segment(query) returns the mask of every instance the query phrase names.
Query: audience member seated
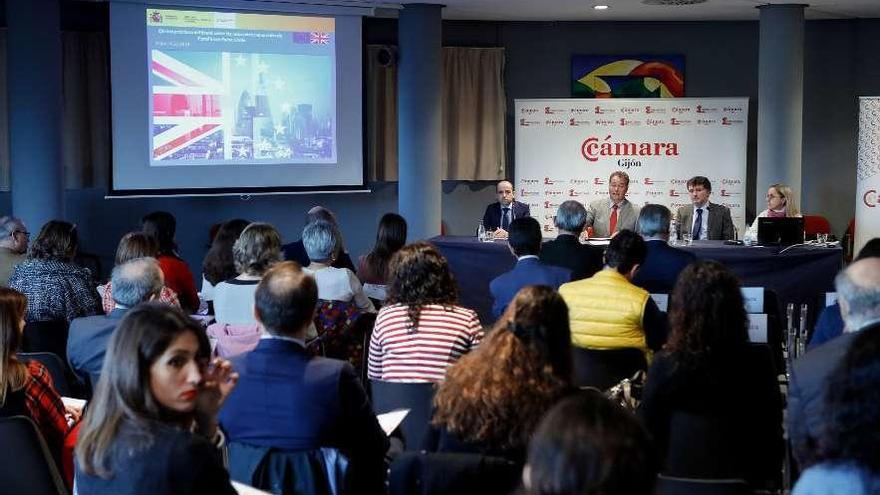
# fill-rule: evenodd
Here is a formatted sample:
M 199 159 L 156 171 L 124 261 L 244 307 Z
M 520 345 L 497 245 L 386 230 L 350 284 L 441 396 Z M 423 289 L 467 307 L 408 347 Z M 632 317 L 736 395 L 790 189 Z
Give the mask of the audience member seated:
M 394 213 L 386 213 L 380 220 L 374 247 L 368 254 L 361 257 L 358 262 L 357 276 L 364 285 L 365 292 L 369 297 L 382 301 L 386 297 L 387 270 L 388 264 L 393 254 L 405 245 L 407 234 L 407 224 L 403 217 Z
M 28 247 L 29 233 L 21 220 L 15 217 L 9 216 L 0 217 L 0 286 L 8 286 L 9 280 L 15 267 L 26 259 L 25 253 Z
M 801 217 L 794 192 L 788 185 L 777 183 L 769 187 L 766 197 L 767 208 L 758 214 L 744 235 L 744 239 L 749 239 L 757 242 L 758 234 L 758 218 L 768 218 Z
M 230 396 L 220 416 L 222 426 L 230 441 L 288 451 L 304 451 L 324 447 L 338 447 L 349 459 L 352 484 L 358 488 L 357 493 L 381 493 L 384 485 L 384 455 L 388 447 L 388 441 L 378 422 L 356 372 L 347 362 L 310 355 L 305 348 L 305 336 L 314 316 L 318 293 L 317 283 L 294 262 L 282 262 L 266 272 L 256 291 L 255 316 L 266 332 L 255 349 L 235 361 L 241 377 L 237 388 Z
M 219 283 L 214 289 L 214 306 L 216 321 L 221 324 L 238 325 L 247 325 L 256 323 L 253 311 L 256 288 L 266 270 L 281 260 L 281 238 L 275 228 L 265 223 L 251 223 L 241 234 L 234 244 L 233 255 L 235 266 L 239 273 L 237 277 Z
M 841 314 L 839 301 L 824 308 L 817 319 L 815 327 L 807 348 L 808 351 L 843 334 L 844 330 L 844 323 Z M 864 258 L 875 257 L 880 257 L 880 238 L 874 238 L 865 243 L 857 256 L 856 261 Z
M 422 242 L 404 246 L 393 256 L 389 266 L 388 298 L 384 307 L 379 312 L 370 341 L 368 375 L 370 379 L 394 382 L 442 382 L 448 367 L 477 346 L 483 337 L 483 331 L 477 314 L 472 310 L 458 306 L 458 290 L 447 261 L 433 245 Z
M 815 456 L 818 448 L 817 441 L 826 425 L 822 413 L 826 392 L 826 384 L 828 377 L 841 361 L 859 332 L 880 327 L 880 262 L 880 258 L 868 257 L 854 262 L 835 277 L 835 284 L 842 317 L 845 325 L 843 335 L 828 342 L 807 353 L 794 363 L 790 378 L 787 417 L 788 426 L 787 430 L 795 457 L 802 465 Z
M 53 220 L 45 224 L 31 246 L 27 259 L 16 267 L 10 280 L 10 287 L 23 293 L 28 298 L 28 309 L 26 318 L 27 322 L 46 321 L 69 321 L 78 317 L 98 314 L 100 306 L 99 297 L 89 270 L 73 264 L 78 245 L 78 237 L 75 225 L 62 221 Z
M 654 357 L 643 393 L 640 413 L 661 455 L 665 457 L 663 474 L 675 477 L 717 479 L 744 479 L 757 489 L 778 480 L 782 458 L 782 399 L 770 351 L 765 347 L 748 343 L 748 321 L 738 280 L 728 269 L 715 261 L 699 261 L 684 269 L 671 296 L 669 317 L 671 329 L 669 340 L 662 351 Z
M 142 230 L 156 239 L 158 246 L 158 256 L 156 257 L 163 272 L 165 284 L 177 294 L 182 308 L 191 314 L 198 311 L 200 303 L 194 282 L 193 276 L 189 268 L 176 251 L 177 247 L 175 239 L 176 227 L 176 220 L 172 214 L 164 211 L 158 211 L 147 214 L 142 220 Z
M 219 283 L 236 277 L 239 273 L 234 263 L 233 246 L 243 231 L 251 222 L 241 219 L 234 219 L 221 224 L 212 240 L 211 245 L 203 261 L 202 269 L 203 275 L 200 295 L 209 304 L 209 313 L 214 314 L 213 306 L 214 294 L 214 289 Z
M 563 284 L 558 290 L 568 305 L 573 344 L 578 347 L 600 350 L 635 348 L 644 351 L 660 349 L 666 339 L 666 327 L 665 317 L 647 291 L 632 284 L 632 279 L 645 259 L 646 249 L 644 240 L 637 234 L 628 230 L 623 230 L 613 237 L 605 252 L 605 268 L 588 279 Z
M 527 286 L 519 291 L 507 310 L 478 348 L 462 358 L 448 370 L 446 380 L 440 384 L 434 399 L 435 411 L 433 421 L 435 427 L 432 444 L 427 446 L 430 451 L 479 453 L 507 458 L 524 464 L 528 441 L 546 411 L 571 389 L 571 347 L 567 307 L 561 297 L 548 286 Z M 511 226 L 510 236 L 514 235 L 516 219 Z
M 110 338 L 123 317 L 131 308 L 142 302 L 157 298 L 164 288 L 162 272 L 154 258 L 137 258 L 117 265 L 113 270 L 111 279 L 114 289 L 113 293 L 115 308 L 107 314 L 78 318 L 71 321 L 67 344 L 67 356 L 72 369 L 83 383 L 88 379 L 93 388 L 97 385 Z
M 65 408 L 58 393 L 54 388 L 52 378 L 47 369 L 37 361 L 21 362 L 16 355 L 20 347 L 27 303 L 25 296 L 12 289 L 0 288 L 0 417 L 7 417 L 19 415 L 27 416 L 33 420 L 57 462 L 61 459 L 61 453 L 64 437 L 68 430 L 68 425 L 65 415 Z
M 304 246 L 303 239 L 287 244 L 283 245 L 283 255 L 285 260 L 295 261 L 304 267 L 308 266 L 311 262 Z M 307 214 L 305 220 L 304 228 L 315 221 L 324 221 L 334 225 L 338 230 L 338 225 L 336 217 L 332 211 L 322 206 L 314 206 Z M 335 268 L 347 268 L 354 272 L 356 267 L 353 264 L 350 256 L 345 249 L 343 240 L 340 235 L 339 244 L 339 251 L 336 255 L 332 266 Z
M 607 399 L 596 390 L 586 390 L 561 401 L 550 410 L 540 423 L 529 445 L 528 462 L 523 471 L 523 494 L 530 495 L 616 494 L 637 495 L 649 495 L 653 492 L 658 466 L 650 440 L 642 425 L 629 413 Z
M 228 362 L 217 358 L 208 366 L 210 347 L 204 331 L 179 309 L 156 303 L 145 303 L 129 311 L 111 337 L 101 379 L 79 430 L 76 448 L 76 485 L 79 494 L 103 493 L 123 495 L 172 494 L 235 494 L 217 447 L 223 441 L 217 426 L 217 414 L 227 396 L 234 387 L 238 377 Z
M 657 204 L 648 204 L 641 208 L 637 224 L 638 232 L 644 238 L 646 243 L 647 253 L 644 261 L 633 279 L 633 283 L 651 293 L 670 294 L 679 275 L 685 267 L 696 260 L 696 255 L 690 252 L 672 247 L 668 245 L 670 234 L 669 230 L 671 218 L 671 213 L 667 207 Z
M 154 238 L 142 232 L 130 232 L 123 236 L 116 251 L 115 266 L 119 266 L 133 260 L 147 257 L 155 259 L 158 254 L 158 247 Z M 104 287 L 102 295 L 102 305 L 104 313 L 109 314 L 118 306 L 113 294 L 112 278 Z M 163 285 L 157 300 L 176 307 L 181 307 L 176 292 Z
M 601 250 L 580 243 L 580 237 L 586 223 L 587 215 L 587 210 L 579 201 L 569 200 L 562 203 L 559 207 L 554 221 L 558 232 L 556 239 L 544 243 L 541 247 L 540 257 L 541 261 L 547 264 L 567 268 L 572 271 L 572 280 L 579 280 L 590 277 L 602 268 Z
M 512 270 L 497 277 L 490 282 L 490 291 L 493 297 L 493 315 L 496 319 L 503 313 L 507 306 L 521 288 L 530 285 L 545 285 L 557 290 L 561 284 L 571 281 L 571 273 L 569 269 L 545 264 L 540 261 L 539 256 L 542 240 L 540 224 L 534 218 L 528 217 L 514 219 L 509 225 L 508 244 L 511 253 L 517 257 L 517 262 Z
M 361 283 L 353 271 L 347 268 L 337 268 L 332 266 L 336 256 L 340 251 L 341 238 L 336 226 L 330 223 L 322 221 L 316 221 L 306 226 L 303 231 L 302 240 L 311 263 L 303 270 L 316 279 L 320 299 L 347 302 L 352 302 L 360 311 L 375 312 L 375 308 L 373 304 L 365 294 Z
M 871 329 L 859 333 L 837 367 L 829 377 L 823 413 L 825 425 L 820 441 L 821 449 L 816 458 L 816 463 L 804 472 L 795 486 L 793 495 L 821 495 L 832 494 L 865 495 L 880 493 L 880 403 L 880 329 Z

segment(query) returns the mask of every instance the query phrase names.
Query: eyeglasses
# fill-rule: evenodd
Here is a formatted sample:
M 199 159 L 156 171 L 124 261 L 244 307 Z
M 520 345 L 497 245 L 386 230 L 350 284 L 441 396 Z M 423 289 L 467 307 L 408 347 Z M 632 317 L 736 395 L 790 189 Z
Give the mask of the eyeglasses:
M 30 232 L 22 230 L 14 230 L 12 234 L 13 236 L 17 234 L 22 234 L 27 237 L 30 237 Z

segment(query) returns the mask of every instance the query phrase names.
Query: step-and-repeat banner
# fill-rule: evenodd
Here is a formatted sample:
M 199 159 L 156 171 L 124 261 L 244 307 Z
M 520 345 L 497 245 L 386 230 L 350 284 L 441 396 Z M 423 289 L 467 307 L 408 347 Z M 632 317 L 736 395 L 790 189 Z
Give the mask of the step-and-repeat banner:
M 880 235 L 880 97 L 862 97 L 859 102 L 859 129 L 857 171 L 857 190 L 855 221 L 855 235 L 854 252 L 858 253 L 867 241 L 876 236 Z
M 529 204 L 531 213 L 542 225 L 546 238 L 557 234 L 553 220 L 560 203 L 570 199 L 579 201 L 586 206 L 592 200 L 608 197 L 608 180 L 611 173 L 618 170 L 628 172 L 630 183 L 627 198 L 636 205 L 651 203 L 667 205 L 673 212 L 690 203 L 685 182 L 694 175 L 707 176 L 713 185 L 710 201 L 730 207 L 733 220 L 741 236 L 744 232 L 745 210 L 748 98 L 686 98 L 681 99 L 570 99 L 516 100 L 515 169 L 518 200 Z

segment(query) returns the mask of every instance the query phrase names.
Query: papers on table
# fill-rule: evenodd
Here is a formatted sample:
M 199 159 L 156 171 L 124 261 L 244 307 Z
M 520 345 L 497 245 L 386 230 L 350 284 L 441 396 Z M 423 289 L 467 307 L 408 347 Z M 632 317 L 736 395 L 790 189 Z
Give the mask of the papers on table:
M 377 415 L 378 422 L 386 435 L 390 435 L 399 425 L 407 415 L 411 409 L 398 409 L 389 412 Z
M 68 407 L 72 407 L 81 410 L 83 409 L 87 401 L 82 399 L 78 399 L 69 397 L 61 397 L 63 404 Z
M 585 244 L 596 246 L 609 246 L 611 238 L 609 237 L 604 238 L 596 237 L 593 237 L 586 239 Z
M 236 481 L 230 480 L 233 487 L 239 495 L 270 495 L 270 493 Z
M 748 314 L 748 327 L 749 341 L 753 343 L 768 343 L 767 328 L 768 317 L 767 314 Z
M 660 310 L 667 313 L 668 305 L 669 295 L 660 293 L 651 293 L 650 296 L 654 301 L 657 305 Z

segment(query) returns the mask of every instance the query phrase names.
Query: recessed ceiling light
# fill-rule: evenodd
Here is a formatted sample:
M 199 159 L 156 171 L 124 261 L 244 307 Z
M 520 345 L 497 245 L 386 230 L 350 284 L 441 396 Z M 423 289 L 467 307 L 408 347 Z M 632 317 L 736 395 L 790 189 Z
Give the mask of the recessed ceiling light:
M 595 5 L 593 8 L 596 10 L 605 10 L 609 8 L 607 5 Z

